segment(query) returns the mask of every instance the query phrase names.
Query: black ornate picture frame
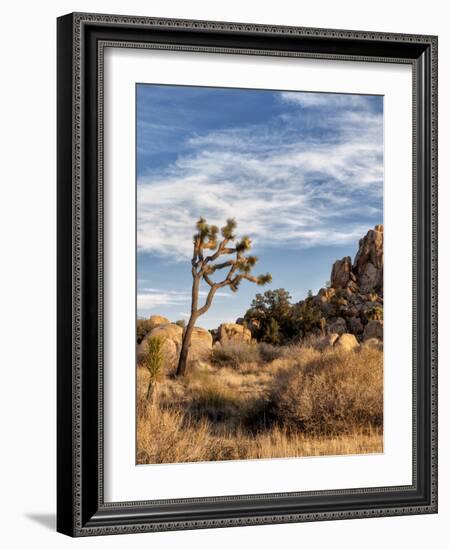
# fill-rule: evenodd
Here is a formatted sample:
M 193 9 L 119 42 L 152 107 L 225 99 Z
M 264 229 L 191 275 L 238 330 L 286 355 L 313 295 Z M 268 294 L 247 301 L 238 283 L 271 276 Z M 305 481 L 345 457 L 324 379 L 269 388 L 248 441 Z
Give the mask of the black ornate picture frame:
M 58 335 L 58 461 L 57 530 L 71 536 L 80 536 L 265 524 L 430 513 L 437 513 L 437 37 L 430 36 L 185 20 L 75 13 L 58 19 Z M 309 58 L 410 64 L 413 71 L 413 388 L 413 482 L 410 486 L 245 495 L 157 500 L 130 502 L 105 502 L 103 492 L 103 155 L 102 143 L 103 54 L 105 45 L 124 47 L 213 52 L 228 55 L 245 53 L 256 56 L 292 56 Z

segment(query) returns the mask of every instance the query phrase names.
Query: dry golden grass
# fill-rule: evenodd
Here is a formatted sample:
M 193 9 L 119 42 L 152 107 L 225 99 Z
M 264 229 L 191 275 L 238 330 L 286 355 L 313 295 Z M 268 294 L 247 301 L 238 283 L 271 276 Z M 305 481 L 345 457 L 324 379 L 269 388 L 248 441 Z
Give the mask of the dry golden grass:
M 363 349 L 357 352 L 319 352 L 308 346 L 295 346 L 284 349 L 281 356 L 269 362 L 243 363 L 237 366 L 234 353 L 231 366 L 198 364 L 186 377 L 178 379 L 167 376 L 157 385 L 151 403 L 145 399 L 148 374 L 144 368 L 137 368 L 137 462 L 141 464 L 272 458 L 377 453 L 383 452 L 382 413 L 382 354 L 379 350 Z
M 161 409 L 158 405 L 151 404 L 148 408 L 146 416 L 139 419 L 137 437 L 138 442 L 137 463 L 142 464 L 171 463 L 228 460 L 299 457 L 329 455 L 341 455 L 379 453 L 383 452 L 383 441 L 382 430 L 370 428 L 357 430 L 343 435 L 329 437 L 305 435 L 299 432 L 293 434 L 276 426 L 268 430 L 251 435 L 242 431 L 216 436 L 208 420 L 193 421 L 181 412 Z

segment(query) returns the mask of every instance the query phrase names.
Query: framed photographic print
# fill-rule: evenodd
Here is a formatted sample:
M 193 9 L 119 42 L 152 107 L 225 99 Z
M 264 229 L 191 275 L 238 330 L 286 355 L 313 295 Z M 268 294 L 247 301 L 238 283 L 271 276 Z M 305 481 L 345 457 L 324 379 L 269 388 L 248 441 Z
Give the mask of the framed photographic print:
M 437 512 L 437 232 L 437 37 L 426 36 L 76 13 L 58 18 L 58 532 L 78 536 L 428 513 Z

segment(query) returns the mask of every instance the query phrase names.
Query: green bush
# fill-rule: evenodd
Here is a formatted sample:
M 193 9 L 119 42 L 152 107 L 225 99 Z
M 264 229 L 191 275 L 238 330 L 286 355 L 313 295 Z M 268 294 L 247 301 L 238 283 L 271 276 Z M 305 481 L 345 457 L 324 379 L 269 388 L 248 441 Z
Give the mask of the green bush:
M 280 344 L 283 338 L 280 330 L 280 326 L 278 321 L 274 318 L 270 318 L 266 323 L 263 330 L 261 341 L 270 344 Z
M 273 345 L 265 342 L 261 342 L 258 346 L 258 349 L 260 360 L 266 363 L 269 363 L 284 356 L 284 352 L 285 348 Z
M 289 336 L 290 317 L 292 309 L 290 293 L 282 288 L 273 290 L 269 290 L 262 294 L 258 293 L 252 303 L 250 308 L 246 313 L 244 319 L 248 322 L 257 322 L 257 326 L 252 329 L 253 335 L 257 340 L 273 344 L 283 343 Z
M 289 292 L 281 288 L 267 291 L 263 294 L 257 294 L 245 316 L 245 319 L 251 327 L 253 335 L 258 341 L 276 345 L 283 345 L 293 343 L 312 334 L 323 332 L 326 326 L 326 321 L 319 305 L 314 301 L 313 292 L 309 290 L 305 299 L 296 304 L 292 304 Z M 337 305 L 332 306 L 342 309 L 346 301 L 341 297 L 336 301 L 340 300 Z
M 310 290 L 307 297 L 307 298 L 292 307 L 289 329 L 290 330 L 289 334 L 290 338 L 299 337 L 302 339 L 317 331 L 323 331 L 326 324 L 326 321 L 322 314 L 320 307 L 313 302 L 313 298 Z
M 162 376 L 163 372 L 164 360 L 163 347 L 165 339 L 164 338 L 155 336 L 155 337 L 149 339 L 147 343 L 147 349 L 143 363 L 149 374 L 149 381 L 146 396 L 147 400 L 151 400 L 157 382 Z

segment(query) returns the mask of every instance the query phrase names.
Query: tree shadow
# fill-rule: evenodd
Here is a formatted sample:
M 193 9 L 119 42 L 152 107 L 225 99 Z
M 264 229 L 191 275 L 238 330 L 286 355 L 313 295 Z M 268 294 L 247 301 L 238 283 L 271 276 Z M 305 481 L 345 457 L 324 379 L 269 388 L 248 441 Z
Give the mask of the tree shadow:
M 52 531 L 56 531 L 56 513 L 28 513 L 24 516 Z

